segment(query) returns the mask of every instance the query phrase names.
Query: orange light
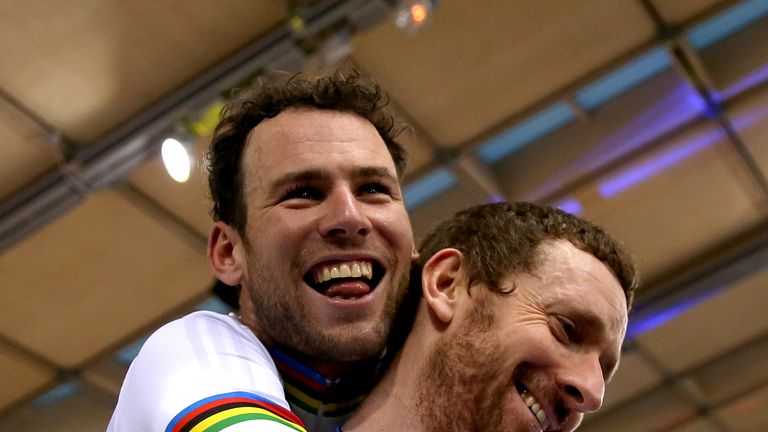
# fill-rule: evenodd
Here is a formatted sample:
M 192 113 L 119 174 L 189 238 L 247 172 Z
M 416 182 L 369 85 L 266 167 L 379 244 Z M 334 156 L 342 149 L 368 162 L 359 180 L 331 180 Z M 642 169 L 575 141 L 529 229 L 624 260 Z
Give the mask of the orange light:
M 422 4 L 418 3 L 411 6 L 410 11 L 413 21 L 417 24 L 421 24 L 425 20 L 427 16 L 427 12 L 426 7 Z

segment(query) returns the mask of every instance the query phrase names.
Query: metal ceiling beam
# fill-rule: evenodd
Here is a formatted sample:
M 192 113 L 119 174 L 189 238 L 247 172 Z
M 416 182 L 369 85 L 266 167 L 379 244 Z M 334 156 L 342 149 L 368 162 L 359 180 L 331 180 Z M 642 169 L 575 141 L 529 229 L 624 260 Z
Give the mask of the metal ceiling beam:
M 196 112 L 220 97 L 222 93 L 246 81 L 260 71 L 279 65 L 294 64 L 307 58 L 298 45 L 299 41 L 322 31 L 326 26 L 341 23 L 351 31 L 369 27 L 383 18 L 382 13 L 390 10 L 390 4 L 384 0 L 330 0 L 316 3 L 301 12 L 305 24 L 301 35 L 297 35 L 287 24 L 280 25 L 208 71 L 179 88 L 93 143 L 86 146 L 79 146 L 63 165 L 44 174 L 0 204 L 0 253 L 68 211 L 84 199 L 88 193 L 113 184 L 126 176 L 149 158 L 157 154 L 161 134 L 169 132 L 174 124 L 182 117 Z

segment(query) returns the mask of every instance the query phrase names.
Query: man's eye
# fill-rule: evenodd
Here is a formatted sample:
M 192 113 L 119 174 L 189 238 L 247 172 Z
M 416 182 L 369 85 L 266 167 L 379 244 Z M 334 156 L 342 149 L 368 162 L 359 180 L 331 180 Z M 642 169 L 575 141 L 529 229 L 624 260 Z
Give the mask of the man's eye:
M 388 186 L 378 183 L 366 183 L 358 189 L 360 193 L 367 194 L 390 194 L 390 189 Z
M 558 339 L 565 343 L 569 343 L 574 341 L 576 337 L 576 327 L 574 323 L 570 320 L 562 317 L 557 317 L 556 331 Z
M 307 186 L 301 186 L 290 189 L 284 196 L 283 200 L 299 199 L 304 200 L 317 200 L 321 199 L 321 193 L 315 188 Z

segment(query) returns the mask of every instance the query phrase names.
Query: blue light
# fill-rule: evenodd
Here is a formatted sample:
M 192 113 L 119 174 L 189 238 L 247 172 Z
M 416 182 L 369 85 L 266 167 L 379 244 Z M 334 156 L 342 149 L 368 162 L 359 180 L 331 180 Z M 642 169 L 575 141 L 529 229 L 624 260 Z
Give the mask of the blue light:
M 768 13 L 768 1 L 762 0 L 747 0 L 728 9 L 722 13 L 711 18 L 693 27 L 688 33 L 688 37 L 692 46 L 698 49 L 706 48 L 716 42 L 721 40 L 757 20 Z
M 598 184 L 598 190 L 601 195 L 606 198 L 614 196 L 662 171 L 725 138 L 721 129 L 716 129 L 702 134 L 685 144 L 674 148 L 652 159 L 624 170 L 602 182 Z M 731 123 L 737 132 L 745 129 L 768 116 L 768 106 L 761 109 L 751 110 L 740 115 L 732 117 Z
M 747 76 L 723 90 L 722 95 L 724 99 L 729 99 L 764 82 L 768 81 L 768 64 L 767 62 Z
M 118 351 L 115 355 L 117 359 L 120 363 L 126 364 L 130 364 L 135 358 L 138 354 L 141 348 L 146 341 L 150 335 L 147 335 L 130 344 Z
M 626 336 L 630 340 L 655 329 L 667 323 L 718 293 L 725 287 L 717 286 L 703 291 L 674 303 L 670 306 L 659 310 L 635 310 L 631 313 Z
M 657 156 L 645 162 L 630 167 L 607 179 L 598 184 L 598 190 L 601 196 L 608 198 L 616 195 L 689 157 L 723 138 L 722 130 L 716 129 L 699 136 L 695 139 L 683 145 L 676 147 Z
M 438 168 L 417 180 L 407 185 L 404 190 L 405 203 L 408 210 L 412 210 L 424 202 L 448 189 L 456 184 L 456 179 L 449 169 L 445 168 Z
M 228 314 L 234 311 L 227 304 L 217 297 L 211 296 L 196 306 L 195 310 L 199 311 L 203 310 L 207 311 L 211 311 L 223 314 Z
M 576 215 L 580 215 L 583 211 L 583 207 L 580 201 L 574 198 L 567 198 L 560 202 L 555 205 L 559 209 L 571 214 Z
M 522 148 L 527 144 L 559 128 L 574 119 L 574 112 L 564 101 L 553 105 L 539 112 L 508 129 L 480 146 L 476 151 L 479 157 L 486 163 L 493 163 L 505 157 Z
M 656 101 L 633 118 L 590 150 L 585 152 L 567 166 L 560 170 L 534 191 L 533 196 L 546 196 L 558 190 L 570 179 L 594 170 L 634 150 L 639 148 L 690 121 L 701 113 L 703 103 L 701 98 L 695 94 L 687 83 L 679 81 L 679 84 L 662 99 Z
M 31 404 L 37 408 L 39 408 L 51 404 L 74 395 L 80 388 L 80 384 L 73 380 L 69 380 L 55 387 L 49 391 L 35 399 Z
M 588 110 L 594 110 L 608 101 L 643 82 L 671 66 L 671 60 L 663 48 L 659 47 L 606 75 L 580 90 L 575 95 L 575 99 L 580 105 Z

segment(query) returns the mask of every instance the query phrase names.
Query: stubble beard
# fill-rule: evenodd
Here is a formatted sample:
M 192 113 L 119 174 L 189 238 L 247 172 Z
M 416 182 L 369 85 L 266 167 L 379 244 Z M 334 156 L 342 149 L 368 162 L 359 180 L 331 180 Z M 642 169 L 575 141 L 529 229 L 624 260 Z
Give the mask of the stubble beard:
M 365 360 L 377 357 L 383 352 L 392 327 L 395 314 L 402 301 L 408 282 L 408 272 L 404 274 L 400 285 L 394 286 L 394 277 L 390 279 L 390 290 L 379 319 L 371 328 L 362 328 L 353 322 L 333 331 L 326 330 L 312 317 L 303 298 L 300 293 L 286 287 L 274 275 L 274 269 L 268 269 L 251 250 L 248 254 L 249 279 L 242 289 L 249 289 L 254 308 L 256 327 L 262 332 L 275 344 L 318 361 L 340 362 Z M 298 274 L 299 265 L 291 263 L 290 274 Z
M 417 382 L 417 396 L 416 411 L 425 432 L 495 432 L 504 430 L 502 404 L 512 385 L 510 379 L 500 378 L 499 374 L 503 372 L 504 354 L 500 348 L 496 335 L 490 331 L 495 320 L 491 309 L 486 300 L 477 302 L 470 317 L 456 336 L 442 339 L 429 356 L 426 367 L 421 374 Z

